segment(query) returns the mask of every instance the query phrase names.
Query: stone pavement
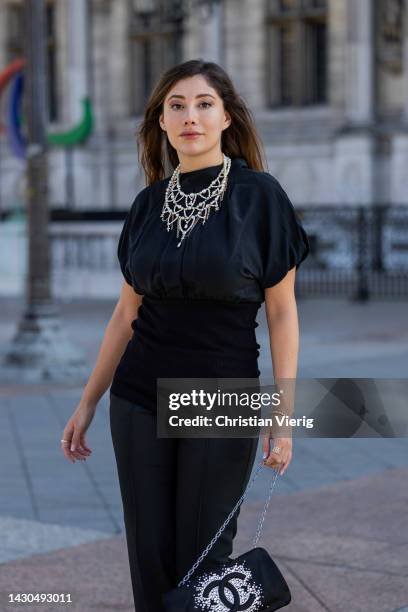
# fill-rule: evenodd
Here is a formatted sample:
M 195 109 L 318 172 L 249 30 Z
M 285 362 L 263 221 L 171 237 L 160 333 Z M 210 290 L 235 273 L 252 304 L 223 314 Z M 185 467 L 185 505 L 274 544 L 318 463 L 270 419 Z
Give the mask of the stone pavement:
M 73 602 L 68 608 L 80 612 L 91 610 L 133 610 L 120 496 L 109 428 L 107 395 L 102 399 L 87 436 L 93 455 L 85 462 L 67 463 L 60 451 L 60 433 L 80 397 L 81 388 L 48 385 L 25 387 L 4 385 L 0 390 L 0 612 L 23 608 L 23 604 L 7 605 L 8 593 L 32 592 L 71 593 Z M 318 439 L 295 439 L 292 463 L 283 477 L 278 480 L 259 544 L 267 548 L 283 571 L 292 591 L 293 601 L 286 609 L 292 612 L 346 611 L 351 612 L 408 612 L 408 439 Z M 299 303 L 301 342 L 298 377 L 405 377 L 407 373 L 408 334 L 405 303 L 379 302 L 364 305 L 338 300 L 304 300 Z M 61 304 L 62 320 L 67 333 L 85 349 L 91 368 L 114 303 L 93 301 Z M 272 471 L 263 469 L 241 510 L 234 554 L 239 554 L 252 546 L 252 539 Z M 18 300 L 2 300 L 0 319 L 0 343 L 9 338 L 22 305 Z M 262 375 L 268 375 L 271 369 L 265 316 L 261 311 L 257 333 L 262 348 L 260 360 Z M 27 611 L 64 610 L 65 604 L 24 604 Z

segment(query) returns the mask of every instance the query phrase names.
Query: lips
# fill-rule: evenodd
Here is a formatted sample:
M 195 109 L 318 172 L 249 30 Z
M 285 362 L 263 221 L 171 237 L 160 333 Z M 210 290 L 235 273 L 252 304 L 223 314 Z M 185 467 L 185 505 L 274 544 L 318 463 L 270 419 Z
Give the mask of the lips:
M 202 134 L 195 132 L 194 132 L 184 132 L 180 135 L 183 136 L 197 136 Z

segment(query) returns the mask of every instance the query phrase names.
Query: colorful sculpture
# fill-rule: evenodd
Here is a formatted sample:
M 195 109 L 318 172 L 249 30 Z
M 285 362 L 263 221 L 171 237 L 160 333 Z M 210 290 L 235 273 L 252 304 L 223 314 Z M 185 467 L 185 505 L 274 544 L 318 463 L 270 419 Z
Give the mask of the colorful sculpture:
M 26 153 L 26 141 L 22 132 L 22 103 L 24 87 L 24 77 L 23 70 L 25 62 L 24 58 L 19 58 L 10 63 L 0 74 L 0 97 L 11 80 L 11 85 L 7 115 L 8 119 L 6 127 L 10 146 L 14 154 L 21 159 L 25 159 Z M 82 116 L 79 122 L 69 130 L 61 132 L 51 133 L 47 135 L 47 141 L 52 146 L 71 147 L 75 145 L 83 143 L 89 137 L 92 132 L 93 126 L 93 113 L 91 101 L 89 97 L 85 97 L 81 100 L 82 110 Z M 0 131 L 4 131 L 4 127 L 0 124 Z

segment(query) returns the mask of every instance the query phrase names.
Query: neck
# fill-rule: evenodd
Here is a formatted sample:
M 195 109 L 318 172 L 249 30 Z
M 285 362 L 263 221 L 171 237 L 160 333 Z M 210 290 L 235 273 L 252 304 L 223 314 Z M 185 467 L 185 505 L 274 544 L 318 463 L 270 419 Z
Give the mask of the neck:
M 223 154 L 221 151 L 216 154 L 201 156 L 179 156 L 180 164 L 180 173 L 188 172 L 222 164 L 224 161 Z

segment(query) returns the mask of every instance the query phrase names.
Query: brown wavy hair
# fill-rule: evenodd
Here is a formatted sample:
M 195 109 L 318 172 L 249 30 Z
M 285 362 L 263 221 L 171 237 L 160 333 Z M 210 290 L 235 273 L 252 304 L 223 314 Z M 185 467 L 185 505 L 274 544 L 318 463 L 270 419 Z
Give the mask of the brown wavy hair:
M 177 152 L 168 139 L 167 135 L 162 129 L 159 123 L 159 118 L 163 111 L 163 103 L 168 92 L 179 80 L 197 75 L 203 75 L 209 85 L 215 89 L 223 101 L 224 109 L 231 115 L 231 123 L 221 134 L 221 149 L 223 153 L 232 158 L 241 157 L 245 159 L 249 167 L 256 170 L 264 171 L 264 151 L 251 114 L 244 100 L 237 92 L 231 80 L 225 71 L 217 63 L 207 62 L 200 58 L 188 61 L 174 66 L 164 72 L 155 86 L 147 102 L 142 122 L 136 134 L 139 160 L 144 170 L 147 186 L 166 177 L 165 171 L 168 160 L 173 169 L 179 164 Z

